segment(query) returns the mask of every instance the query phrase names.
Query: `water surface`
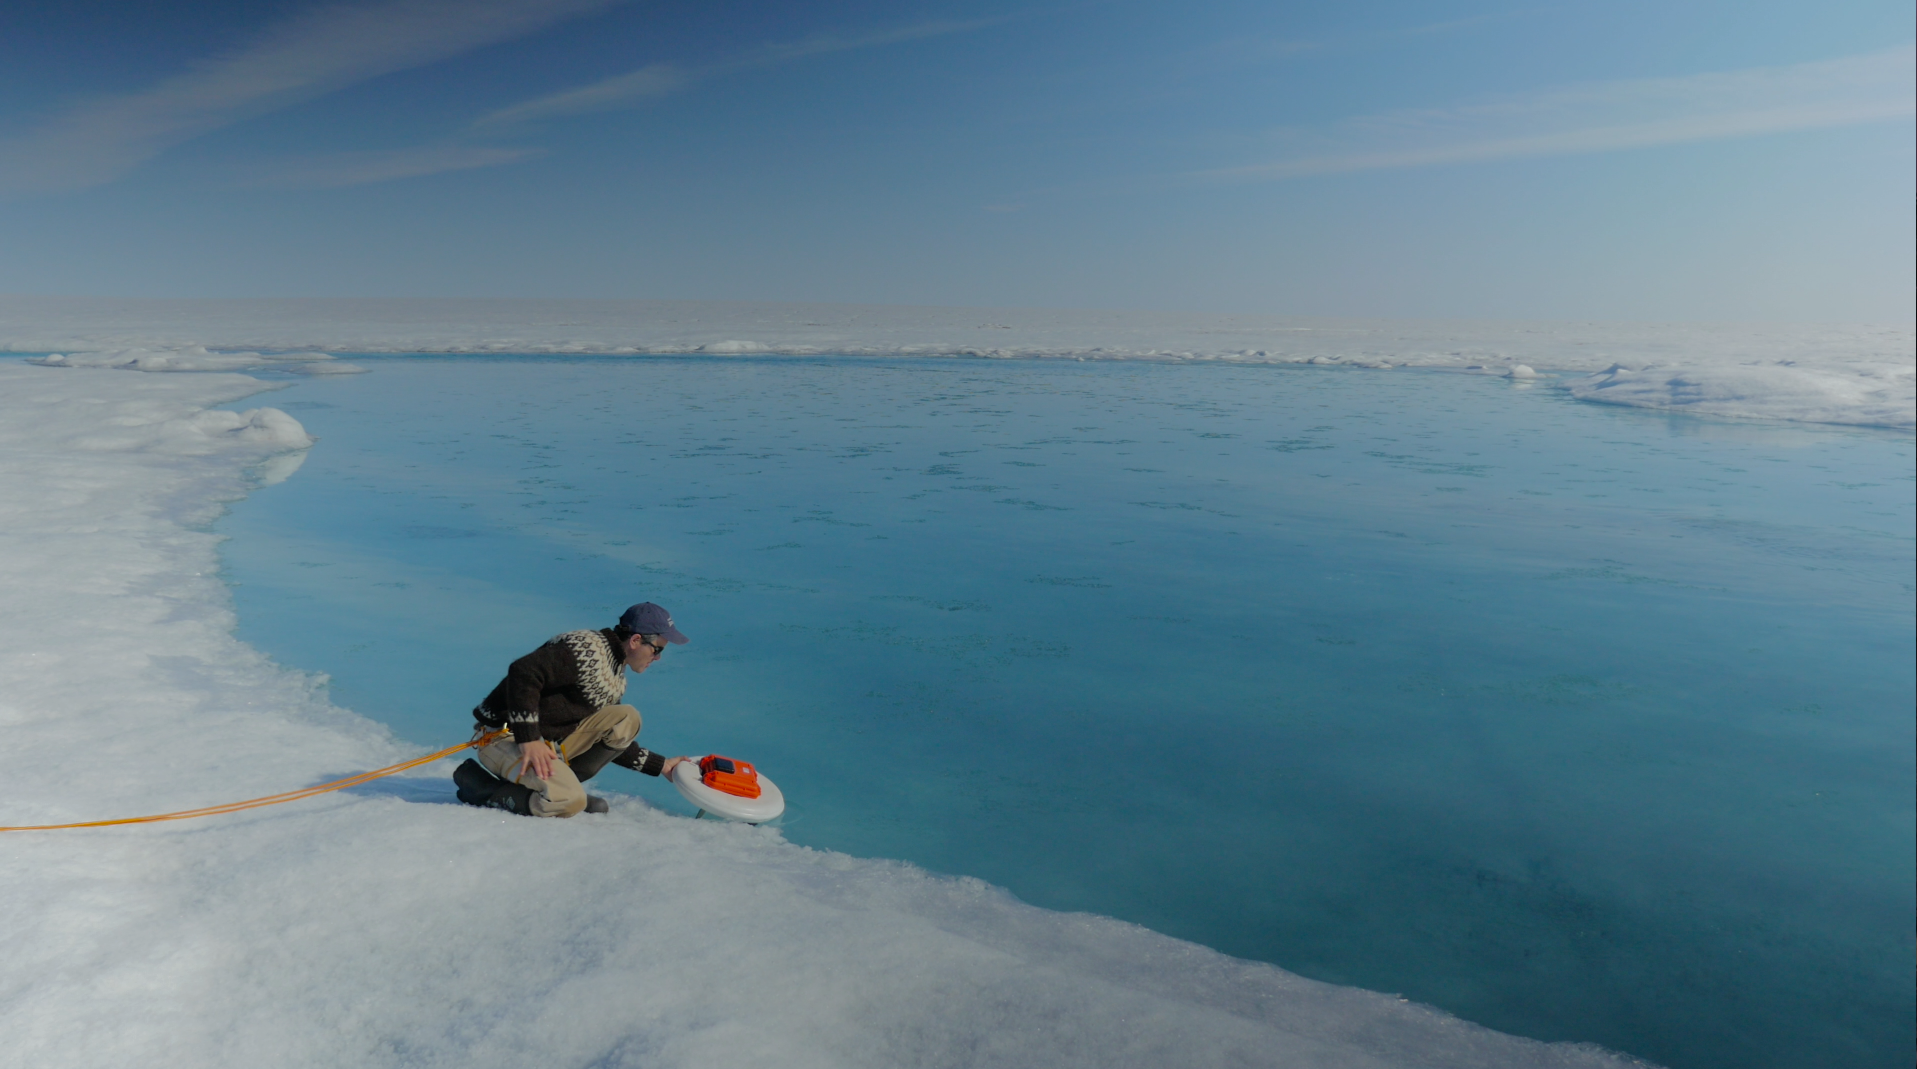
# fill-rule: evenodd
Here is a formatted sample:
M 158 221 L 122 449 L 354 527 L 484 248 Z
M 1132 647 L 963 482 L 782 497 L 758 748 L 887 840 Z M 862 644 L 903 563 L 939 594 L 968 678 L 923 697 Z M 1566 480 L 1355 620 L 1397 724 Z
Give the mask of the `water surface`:
M 982 877 L 1046 908 L 1096 911 L 1322 979 L 1398 992 L 1507 1032 L 1599 1043 L 1677 1067 L 1905 1065 L 1912 1046 L 1913 478 L 1911 438 L 1868 431 L 1711 423 L 1571 402 L 1555 391 L 1469 375 L 1267 367 L 860 359 L 353 357 L 373 374 L 303 383 L 272 398 L 321 438 L 298 474 L 243 501 L 221 525 L 244 638 L 288 664 L 331 674 L 333 698 L 426 747 L 458 740 L 506 663 L 560 630 L 609 625 L 626 603 L 659 600 L 692 638 L 630 689 L 654 749 L 753 759 L 785 788 L 792 841 Z M 615 769 L 598 785 L 683 809 L 663 784 Z

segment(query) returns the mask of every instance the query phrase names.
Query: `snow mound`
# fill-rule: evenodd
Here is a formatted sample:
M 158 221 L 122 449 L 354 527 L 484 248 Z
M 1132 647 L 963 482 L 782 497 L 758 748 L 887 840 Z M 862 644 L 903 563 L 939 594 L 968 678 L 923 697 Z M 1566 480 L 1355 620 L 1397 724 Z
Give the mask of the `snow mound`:
M 1910 367 L 1866 366 L 1808 368 L 1787 364 L 1629 368 L 1620 364 L 1566 386 L 1577 399 L 1724 418 L 1783 420 L 1889 427 L 1910 430 L 1917 426 L 1917 376 Z
M 203 410 L 186 421 L 187 426 L 211 440 L 229 440 L 265 448 L 299 449 L 312 445 L 314 440 L 297 421 L 278 409 L 262 408 L 238 413 L 220 410 Z
M 9 1065 L 70 1066 L 436 1067 L 774 1065 L 784 1067 L 1001 1066 L 1600 1067 L 1636 1064 L 1590 1047 L 1511 1038 L 1393 996 L 1316 982 L 1102 917 L 1037 910 L 984 883 L 789 845 L 772 830 L 685 820 L 624 798 L 605 816 L 538 822 L 454 804 L 445 763 L 419 775 L 287 805 L 180 823 L 0 835 L 0 1032 Z M 9 738 L 9 772 L 0 782 L 0 824 L 39 824 L 135 815 L 259 797 L 408 757 L 383 728 L 329 705 L 318 679 L 278 667 L 232 637 L 234 620 L 207 521 L 309 439 L 283 412 L 209 412 L 267 387 L 245 376 L 77 374 L 0 364 L 0 721 Z

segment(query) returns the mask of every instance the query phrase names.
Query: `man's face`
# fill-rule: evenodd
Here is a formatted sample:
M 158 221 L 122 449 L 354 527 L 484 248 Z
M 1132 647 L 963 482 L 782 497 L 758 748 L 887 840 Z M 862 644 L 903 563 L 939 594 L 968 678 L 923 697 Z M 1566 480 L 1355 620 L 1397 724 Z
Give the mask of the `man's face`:
M 642 673 L 659 658 L 663 651 L 665 640 L 662 636 L 652 635 L 632 635 L 628 640 L 626 650 L 626 667 L 635 674 Z

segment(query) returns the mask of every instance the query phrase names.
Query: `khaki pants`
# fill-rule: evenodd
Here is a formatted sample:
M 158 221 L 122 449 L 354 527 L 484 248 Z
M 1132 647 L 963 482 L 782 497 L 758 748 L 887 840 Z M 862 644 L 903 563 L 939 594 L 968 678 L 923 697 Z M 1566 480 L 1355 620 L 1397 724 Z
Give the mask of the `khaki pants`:
M 528 767 L 522 775 L 514 776 L 522 758 L 521 747 L 509 737 L 494 742 L 480 749 L 476 759 L 497 777 L 527 786 L 535 792 L 530 801 L 531 814 L 540 817 L 570 817 L 584 810 L 588 794 L 567 763 L 595 745 L 602 744 L 622 750 L 635 739 L 643 724 L 637 708 L 627 705 L 610 705 L 599 709 L 585 719 L 555 747 L 558 756 L 549 778 L 541 779 Z

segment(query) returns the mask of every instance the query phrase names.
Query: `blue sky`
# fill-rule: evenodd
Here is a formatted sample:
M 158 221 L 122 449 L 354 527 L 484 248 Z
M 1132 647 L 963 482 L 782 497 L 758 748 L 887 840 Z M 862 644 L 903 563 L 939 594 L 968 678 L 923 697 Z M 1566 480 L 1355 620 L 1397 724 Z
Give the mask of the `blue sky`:
M 605 0 L 114 3 L 11 1 L 0 50 L 0 292 L 145 296 L 513 296 L 743 299 L 1179 309 L 1348 316 L 1909 321 L 1913 315 L 1913 11 L 1907 2 L 1238 3 L 622 3 Z

